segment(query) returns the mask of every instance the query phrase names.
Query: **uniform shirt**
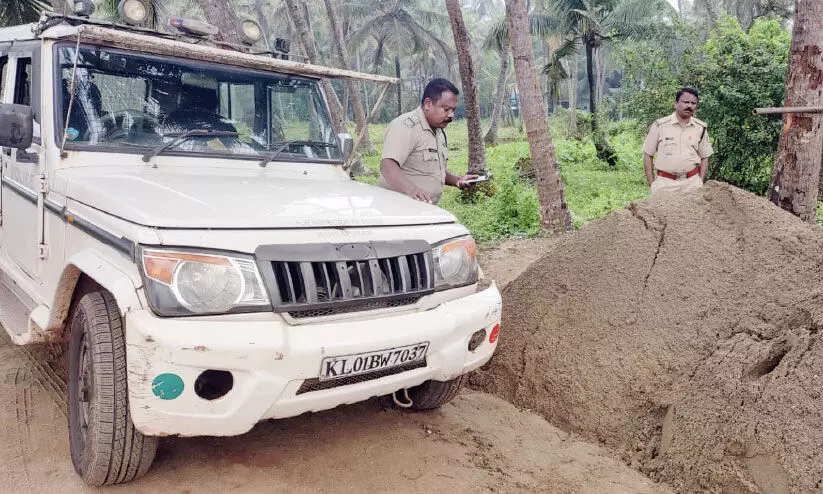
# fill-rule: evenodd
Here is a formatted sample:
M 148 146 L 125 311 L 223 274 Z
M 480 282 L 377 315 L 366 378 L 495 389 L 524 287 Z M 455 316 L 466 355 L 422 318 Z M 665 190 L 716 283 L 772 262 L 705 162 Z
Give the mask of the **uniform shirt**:
M 681 124 L 674 113 L 656 121 L 651 125 L 643 147 L 644 153 L 651 156 L 656 156 L 655 169 L 674 174 L 691 171 L 695 166 L 699 165 L 702 158 L 707 158 L 713 154 L 713 149 L 710 143 L 706 123 L 692 117 L 688 124 Z
M 445 185 L 446 169 L 448 154 L 445 135 L 443 129 L 432 129 L 426 119 L 421 106 L 414 110 L 401 115 L 393 120 L 386 131 L 381 159 L 392 159 L 398 163 L 403 174 L 417 187 L 427 192 L 435 203 L 440 199 Z M 383 176 L 377 184 L 385 188 L 391 189 Z

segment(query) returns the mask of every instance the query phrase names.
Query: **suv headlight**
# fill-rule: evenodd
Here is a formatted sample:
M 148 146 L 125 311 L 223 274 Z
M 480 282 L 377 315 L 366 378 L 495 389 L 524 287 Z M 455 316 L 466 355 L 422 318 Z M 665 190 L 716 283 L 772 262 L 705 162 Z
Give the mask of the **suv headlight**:
M 457 287 L 475 283 L 478 278 L 478 266 L 476 256 L 476 245 L 471 237 L 460 237 L 462 238 L 448 240 L 436 245 L 432 250 L 434 269 L 435 288 L 440 289 Z
M 141 248 L 141 266 L 148 299 L 153 311 L 162 316 L 221 314 L 237 312 L 268 311 L 272 310 L 267 292 L 254 259 L 250 256 L 149 248 Z

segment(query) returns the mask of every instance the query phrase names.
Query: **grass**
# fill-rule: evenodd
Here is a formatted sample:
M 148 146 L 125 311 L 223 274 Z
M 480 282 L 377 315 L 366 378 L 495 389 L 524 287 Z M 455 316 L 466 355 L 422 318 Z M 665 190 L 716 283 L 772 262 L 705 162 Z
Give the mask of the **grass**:
M 539 235 L 539 207 L 536 188 L 531 180 L 518 178 L 521 172 L 518 163 L 529 156 L 529 149 L 521 127 L 502 127 L 498 135 L 505 140 L 514 140 L 486 149 L 487 168 L 495 177 L 488 189 L 489 197 L 482 193 L 466 194 L 452 187 L 447 187 L 439 205 L 452 213 L 469 229 L 476 240 L 482 244 L 492 244 L 509 237 L 525 237 Z M 618 165 L 614 170 L 596 158 L 593 143 L 588 138 L 582 141 L 566 138 L 564 120 L 552 118 L 550 122 L 558 161 L 565 186 L 566 199 L 576 228 L 625 207 L 630 201 L 646 197 L 648 193 L 643 171 L 641 144 L 640 138 L 625 129 L 610 138 L 618 154 Z M 449 170 L 456 174 L 465 174 L 468 161 L 468 145 L 466 121 L 460 120 L 451 124 L 447 131 L 449 142 Z M 376 183 L 379 175 L 379 163 L 383 135 L 388 124 L 370 125 L 370 136 L 377 152 L 363 157 L 363 162 L 370 174 L 357 178 L 363 182 Z

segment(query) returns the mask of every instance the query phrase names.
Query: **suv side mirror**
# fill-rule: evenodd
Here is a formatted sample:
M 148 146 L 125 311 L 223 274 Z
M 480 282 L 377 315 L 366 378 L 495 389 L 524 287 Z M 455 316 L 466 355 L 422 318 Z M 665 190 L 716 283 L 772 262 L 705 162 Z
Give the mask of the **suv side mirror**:
M 353 150 L 353 138 L 350 134 L 346 133 L 338 133 L 337 136 L 337 143 L 342 155 L 343 161 L 347 161 Z
M 33 139 L 33 115 L 31 106 L 13 104 L 0 104 L 0 146 L 9 148 L 26 149 L 30 147 Z

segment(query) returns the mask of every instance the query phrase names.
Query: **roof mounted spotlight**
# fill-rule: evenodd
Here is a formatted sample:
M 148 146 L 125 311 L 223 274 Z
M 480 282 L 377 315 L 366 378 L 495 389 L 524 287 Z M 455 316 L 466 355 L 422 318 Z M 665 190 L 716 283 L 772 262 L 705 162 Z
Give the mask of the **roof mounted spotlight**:
M 180 31 L 189 34 L 197 36 L 213 36 L 217 35 L 219 31 L 217 27 L 202 21 L 192 19 L 178 18 L 171 18 L 169 21 L 169 25 L 176 28 Z
M 118 14 L 121 20 L 128 24 L 135 26 L 143 26 L 148 23 L 151 15 L 151 6 L 147 0 L 120 0 L 117 9 Z
M 95 6 L 92 0 L 74 0 L 72 8 L 72 11 L 75 16 L 86 18 L 90 17 L 95 10 Z
M 254 18 L 246 17 L 248 18 L 243 18 L 239 21 L 238 30 L 239 37 L 244 44 L 252 45 L 259 41 L 262 37 L 262 29 L 259 23 Z
M 290 39 L 276 38 L 275 43 L 275 51 L 280 53 L 280 59 L 289 59 L 288 53 L 290 52 Z

